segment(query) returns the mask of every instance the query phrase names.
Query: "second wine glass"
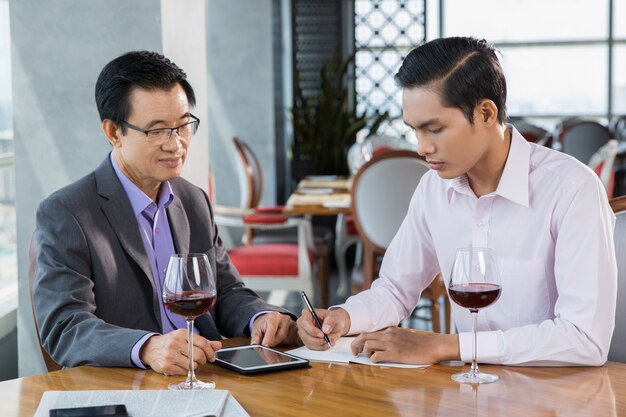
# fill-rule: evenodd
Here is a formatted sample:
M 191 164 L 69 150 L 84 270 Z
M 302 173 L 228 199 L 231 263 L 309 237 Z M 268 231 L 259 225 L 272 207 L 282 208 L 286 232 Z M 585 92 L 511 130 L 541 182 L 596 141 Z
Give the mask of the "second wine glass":
M 204 254 L 176 254 L 171 257 L 167 268 L 163 285 L 163 302 L 168 311 L 186 318 L 188 333 L 188 373 L 186 381 L 170 384 L 168 388 L 178 390 L 211 389 L 215 387 L 215 383 L 199 381 L 195 376 L 193 354 L 193 335 L 194 319 L 199 316 L 208 312 L 216 301 L 216 284 L 214 275 L 210 267 L 208 257 Z
M 496 375 L 481 373 L 477 365 L 477 348 L 476 319 L 479 310 L 496 302 L 501 293 L 501 284 L 499 271 L 492 250 L 488 248 L 462 248 L 457 250 L 449 281 L 448 290 L 451 299 L 460 306 L 469 309 L 472 316 L 472 364 L 469 372 L 459 373 L 452 376 L 453 380 L 463 383 L 477 384 L 494 382 L 500 379 Z

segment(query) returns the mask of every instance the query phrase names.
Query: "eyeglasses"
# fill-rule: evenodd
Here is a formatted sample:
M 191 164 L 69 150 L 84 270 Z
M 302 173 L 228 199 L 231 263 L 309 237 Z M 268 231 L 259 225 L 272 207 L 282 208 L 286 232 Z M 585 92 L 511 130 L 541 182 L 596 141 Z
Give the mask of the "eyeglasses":
M 197 131 L 200 121 L 196 116 L 189 114 L 189 116 L 194 120 L 174 128 L 164 128 L 145 130 L 131 124 L 125 121 L 121 121 L 123 125 L 133 130 L 140 132 L 144 134 L 148 143 L 155 145 L 160 145 L 168 141 L 175 130 L 178 136 L 178 137 L 187 140 L 191 139 Z

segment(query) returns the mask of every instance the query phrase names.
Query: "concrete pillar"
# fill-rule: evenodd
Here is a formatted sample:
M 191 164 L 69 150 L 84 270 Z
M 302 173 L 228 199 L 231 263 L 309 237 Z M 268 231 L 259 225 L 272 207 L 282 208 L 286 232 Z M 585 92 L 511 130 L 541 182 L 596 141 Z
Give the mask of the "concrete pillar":
M 232 136 L 238 136 L 252 147 L 259 159 L 263 170 L 264 186 L 262 204 L 274 204 L 276 195 L 275 126 L 273 78 L 272 17 L 272 0 L 207 0 L 208 52 L 208 92 L 210 155 L 211 168 L 216 184 L 216 201 L 222 205 L 238 206 L 240 202 L 240 187 L 237 175 L 237 161 L 232 141 Z
M 196 106 L 193 112 L 201 121 L 198 131 L 194 137 L 183 170 L 182 176 L 204 190 L 208 192 L 209 176 L 208 172 L 209 160 L 209 143 L 208 138 L 209 124 L 207 94 L 207 64 L 206 21 L 205 17 L 206 9 L 204 0 L 185 0 L 183 8 L 180 0 L 161 0 L 162 32 L 163 54 L 169 58 L 185 71 L 190 82 L 196 93 Z

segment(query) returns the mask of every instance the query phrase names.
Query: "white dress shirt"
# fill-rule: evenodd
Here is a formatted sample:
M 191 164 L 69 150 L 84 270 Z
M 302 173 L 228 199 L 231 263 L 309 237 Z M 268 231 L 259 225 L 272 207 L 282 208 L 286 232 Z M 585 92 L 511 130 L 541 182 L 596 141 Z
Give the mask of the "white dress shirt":
M 590 169 L 569 156 L 528 142 L 513 127 L 510 151 L 496 192 L 477 198 L 469 186 L 466 175 L 447 181 L 432 171 L 423 176 L 412 198 L 408 213 L 385 255 L 380 273 L 370 289 L 349 298 L 342 306 L 351 316 L 351 334 L 395 326 L 412 312 L 421 294 L 439 271 L 448 280 L 457 247 L 489 247 L 493 249 L 501 272 L 502 293 L 498 302 L 478 312 L 477 327 L 478 333 L 477 352 L 478 362 L 513 365 L 602 365 L 606 360 L 615 321 L 617 274 L 613 235 L 615 219 L 600 180 Z M 452 317 L 458 330 L 462 361 L 472 361 L 472 322 L 470 312 L 452 303 Z

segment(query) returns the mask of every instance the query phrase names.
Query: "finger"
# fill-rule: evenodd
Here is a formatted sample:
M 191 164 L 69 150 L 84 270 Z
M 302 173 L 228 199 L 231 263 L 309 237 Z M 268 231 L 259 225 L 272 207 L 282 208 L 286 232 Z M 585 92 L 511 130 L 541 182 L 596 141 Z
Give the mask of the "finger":
M 383 362 L 396 361 L 394 357 L 393 358 L 393 353 L 389 351 L 381 350 L 382 351 L 377 351 L 373 353 L 370 357 L 370 360 L 375 363 Z
M 268 317 L 265 323 L 265 329 L 262 340 L 262 345 L 267 347 L 271 346 L 274 342 L 278 328 L 277 318 L 275 317 Z
M 183 375 L 187 373 L 189 362 L 185 351 L 171 351 L 162 357 L 160 362 L 161 366 L 162 372 L 167 375 Z
M 213 347 L 212 343 L 206 343 L 200 348 L 202 352 L 202 353 L 207 361 L 213 362 L 215 358 L 215 351 Z
M 274 336 L 272 343 L 266 346 L 272 347 L 280 344 L 284 342 L 288 338 L 290 329 L 293 322 L 287 316 L 281 315 L 277 323 L 277 329 Z
M 309 318 L 302 317 L 297 321 L 298 333 L 302 339 L 304 334 L 306 338 L 322 338 L 323 336 L 322 332 L 319 329 L 312 321 L 312 317 L 309 313 Z
M 301 317 L 297 320 L 298 328 L 302 329 L 309 334 L 316 337 L 323 337 L 321 330 L 317 326 L 314 321 L 313 317 L 308 309 L 303 309 Z
M 377 332 L 367 332 L 359 335 L 355 338 L 351 344 L 351 348 L 352 352 L 355 356 L 363 352 L 363 347 L 366 341 L 373 340 L 378 338 Z
M 367 357 L 371 357 L 375 353 L 379 351 L 384 351 L 388 350 L 388 344 L 385 343 L 379 340 L 367 340 L 364 344 L 362 349 L 362 353 Z
M 322 322 L 322 331 L 327 334 L 339 333 L 341 328 L 342 318 L 337 312 L 333 311 L 327 312 L 329 311 L 325 310 L 326 314 L 324 314 L 324 318 Z
M 267 314 L 263 314 L 254 321 L 253 326 L 251 333 L 251 344 L 260 344 L 262 340 L 263 336 L 263 329 L 265 325 L 265 320 L 267 320 Z
M 308 348 L 314 350 L 324 350 L 325 343 L 323 339 L 310 334 L 300 327 L 298 327 L 298 335 L 303 344 Z
M 208 359 L 203 349 L 199 347 L 194 346 L 193 351 L 193 360 L 199 365 L 204 365 L 207 361 Z
M 363 335 L 361 334 L 355 338 L 351 344 L 351 349 L 353 356 L 357 356 L 361 353 L 363 349 L 363 345 L 365 342 L 362 337 Z
M 208 345 L 209 345 L 212 351 L 212 355 L 206 351 L 204 353 L 206 357 L 208 362 L 214 362 L 216 357 L 216 352 L 220 349 L 222 348 L 222 342 L 220 341 L 209 341 Z

